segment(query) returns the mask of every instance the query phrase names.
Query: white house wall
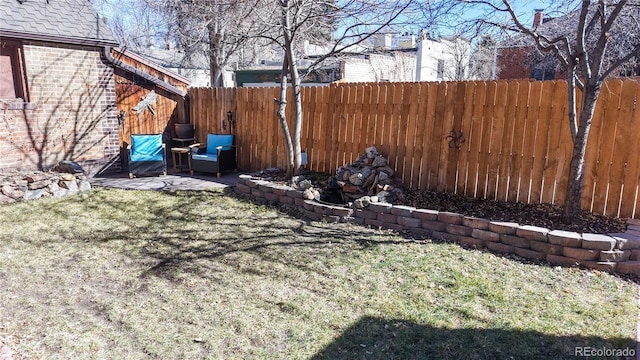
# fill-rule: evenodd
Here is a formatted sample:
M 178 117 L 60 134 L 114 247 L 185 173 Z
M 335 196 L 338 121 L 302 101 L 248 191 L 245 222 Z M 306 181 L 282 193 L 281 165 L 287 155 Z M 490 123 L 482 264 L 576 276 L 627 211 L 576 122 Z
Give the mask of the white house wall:
M 356 58 L 350 58 L 343 60 L 341 65 L 342 79 L 343 82 L 378 82 L 382 81 L 399 82 L 406 82 L 415 81 L 416 58 L 414 53 L 408 53 L 399 52 L 391 54 L 372 54 L 368 55 L 368 59 Z
M 417 56 L 416 81 L 423 81 L 462 80 L 467 79 L 470 56 L 470 46 L 469 42 L 461 39 L 455 39 L 451 41 L 446 39 L 435 40 L 423 37 L 418 41 Z M 442 61 L 442 70 L 438 72 L 438 62 Z M 462 74 L 459 73 L 458 67 L 462 67 Z

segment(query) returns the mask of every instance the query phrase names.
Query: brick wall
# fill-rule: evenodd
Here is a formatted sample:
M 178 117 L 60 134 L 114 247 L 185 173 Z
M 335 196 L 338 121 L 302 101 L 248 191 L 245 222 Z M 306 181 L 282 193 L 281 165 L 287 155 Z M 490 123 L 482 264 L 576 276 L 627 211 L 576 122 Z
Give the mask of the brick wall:
M 116 102 L 114 77 L 112 68 L 105 65 L 101 59 L 101 48 L 87 48 L 40 43 L 24 43 L 24 64 L 29 102 L 25 104 L 13 103 L 0 103 L 0 171 L 40 169 L 45 170 L 55 165 L 62 160 L 78 161 L 92 175 L 108 162 L 119 154 L 118 127 L 115 108 Z

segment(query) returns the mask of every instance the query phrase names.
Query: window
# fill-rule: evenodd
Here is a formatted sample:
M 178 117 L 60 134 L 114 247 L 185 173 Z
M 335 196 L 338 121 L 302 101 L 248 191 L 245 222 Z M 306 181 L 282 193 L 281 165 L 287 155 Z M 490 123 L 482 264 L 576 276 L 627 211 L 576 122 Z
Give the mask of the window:
M 555 78 L 555 70 L 553 69 L 546 69 L 537 67 L 532 69 L 531 74 L 531 78 L 532 78 L 536 80 L 554 80 Z
M 22 62 L 22 48 L 20 43 L 7 41 L 0 41 L 0 99 L 22 99 L 26 102 L 26 89 L 24 79 L 24 74 Z
M 437 62 L 437 77 L 438 79 L 442 79 L 444 76 L 444 60 L 442 59 L 438 59 Z

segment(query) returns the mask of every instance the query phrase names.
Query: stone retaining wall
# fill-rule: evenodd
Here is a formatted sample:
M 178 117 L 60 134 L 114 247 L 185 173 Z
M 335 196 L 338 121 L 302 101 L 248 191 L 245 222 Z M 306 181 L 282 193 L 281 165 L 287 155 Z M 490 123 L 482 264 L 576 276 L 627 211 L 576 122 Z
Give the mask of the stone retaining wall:
M 0 203 L 8 203 L 38 199 L 44 197 L 63 197 L 90 190 L 91 186 L 86 176 L 82 173 L 63 173 L 52 171 L 47 172 L 34 172 L 22 175 L 16 174 L 0 180 Z
M 630 233 L 610 234 L 600 234 L 580 233 L 549 229 L 515 223 L 491 221 L 459 214 L 384 203 L 373 203 L 362 209 L 358 209 L 326 204 L 304 199 L 303 192 L 286 186 L 252 178 L 248 175 L 241 175 L 235 189 L 237 194 L 260 203 L 282 204 L 289 209 L 313 220 L 323 220 L 329 222 L 349 222 L 400 231 L 406 231 L 420 236 L 454 242 L 466 247 L 489 250 L 496 253 L 515 254 L 526 259 L 543 260 L 555 265 L 570 266 L 581 266 L 586 268 L 615 273 L 640 276 L 640 237 Z

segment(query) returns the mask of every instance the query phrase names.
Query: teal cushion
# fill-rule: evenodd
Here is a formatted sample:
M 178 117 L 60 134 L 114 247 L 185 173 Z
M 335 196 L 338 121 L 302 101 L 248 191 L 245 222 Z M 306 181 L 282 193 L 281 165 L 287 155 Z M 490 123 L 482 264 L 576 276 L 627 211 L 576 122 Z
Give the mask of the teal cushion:
M 132 162 L 141 161 L 161 161 L 164 159 L 162 136 L 161 134 L 155 134 L 151 135 L 131 135 L 131 142 L 130 159 Z
M 233 134 L 207 134 L 207 142 L 206 153 L 213 154 L 217 154 L 216 148 L 221 145 L 225 150 L 230 148 L 233 143 Z
M 201 154 L 193 153 L 192 156 L 192 160 L 197 160 L 210 161 L 214 162 L 217 161 L 217 154 L 215 153 L 211 154 L 209 153 L 205 153 Z

